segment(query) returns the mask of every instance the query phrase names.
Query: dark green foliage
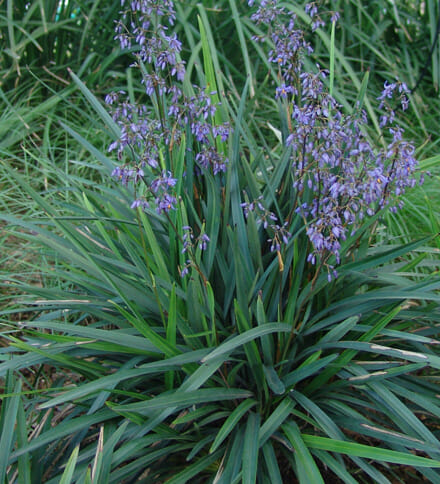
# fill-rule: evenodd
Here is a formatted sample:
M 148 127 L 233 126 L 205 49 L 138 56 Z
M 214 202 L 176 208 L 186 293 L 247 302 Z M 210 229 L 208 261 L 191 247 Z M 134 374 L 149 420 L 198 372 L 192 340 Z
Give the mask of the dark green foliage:
M 240 206 L 243 187 L 256 198 L 261 195 L 273 211 L 283 211 L 288 203 L 290 169 L 287 156 L 278 143 L 279 108 L 271 99 L 276 74 L 263 67 L 265 58 L 253 49 L 248 22 L 241 17 L 246 6 L 232 0 L 212 9 L 179 2 L 177 30 L 188 40 L 187 62 L 192 80 L 219 86 L 224 112 L 235 128 L 229 154 L 232 163 L 221 187 L 219 178 L 181 179 L 179 210 L 166 215 L 129 209 L 134 194 L 109 178 L 115 163 L 105 150 L 118 131 L 99 101 L 116 83 L 103 57 L 112 50 L 113 23 L 120 2 L 108 9 L 106 2 L 74 3 L 60 12 L 62 29 L 52 39 L 36 36 L 43 3 L 48 21 L 55 25 L 55 2 L 36 2 L 26 29 L 49 48 L 42 53 L 32 41 L 20 47 L 21 58 L 38 69 L 55 57 L 58 65 L 70 66 L 75 54 L 59 47 L 58 38 L 84 40 L 72 78 L 63 100 L 51 97 L 56 106 L 45 118 L 50 127 L 33 126 L 32 132 L 43 135 L 37 143 L 24 141 L 24 154 L 17 149 L 16 139 L 1 145 L 2 222 L 7 229 L 1 276 L 4 299 L 0 376 L 4 388 L 0 417 L 0 482 L 11 483 L 231 483 L 334 482 L 372 482 L 439 481 L 440 447 L 438 430 L 439 306 L 438 214 L 434 208 L 417 208 L 412 216 L 379 214 L 343 246 L 338 278 L 329 283 L 326 275 L 307 263 L 308 241 L 301 230 L 279 253 L 271 251 L 253 216 L 246 221 Z M 347 12 L 333 45 L 325 32 L 318 31 L 316 58 L 324 63 L 335 54 L 335 96 L 349 106 L 356 97 L 364 98 L 374 119 L 377 76 L 362 90 L 363 68 L 344 50 L 348 45 L 372 69 L 383 61 L 384 77 L 394 74 L 390 60 L 376 50 L 387 52 L 385 42 L 407 41 L 390 28 L 390 17 L 372 17 L 359 2 L 344 2 Z M 178 275 L 186 257 L 170 223 L 205 228 L 212 238 L 205 253 L 196 249 L 189 277 Z M 421 146 L 425 133 L 418 102 L 404 124 L 413 126 Z M 20 115 L 34 116 L 23 107 L 33 96 L 20 78 L 25 95 L 9 98 L 9 106 L 20 107 Z M 135 97 L 140 88 L 129 71 L 116 81 Z M 360 28 L 377 30 L 378 47 L 361 41 Z M 5 2 L 1 8 L 24 12 L 26 2 Z M 5 133 L 9 117 L 19 126 L 20 118 L 10 107 L 5 115 Z M 5 78 L 10 94 L 15 63 L 11 63 Z M 176 147 L 176 163 L 186 166 L 185 153 Z M 425 168 L 436 170 L 438 156 L 424 161 Z M 42 100 L 47 87 L 34 81 Z M 412 11 L 405 3 L 399 12 L 402 17 Z M 419 195 L 408 207 L 423 205 Z M 414 38 L 422 27 L 410 24 Z M 92 59 L 81 72 L 86 53 Z M 435 153 L 431 145 L 421 152 Z M 19 242 L 23 257 L 15 254 Z

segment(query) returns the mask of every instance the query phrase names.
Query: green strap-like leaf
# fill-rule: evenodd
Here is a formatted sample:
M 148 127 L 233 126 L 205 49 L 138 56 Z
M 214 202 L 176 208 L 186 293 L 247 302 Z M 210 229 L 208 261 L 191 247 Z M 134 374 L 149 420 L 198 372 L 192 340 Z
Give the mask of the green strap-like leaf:
M 218 432 L 216 437 L 210 449 L 210 453 L 215 452 L 222 443 L 235 428 L 237 424 L 243 415 L 249 411 L 249 409 L 256 405 L 256 401 L 252 399 L 248 399 L 241 402 L 233 411 L 225 421 L 222 426 Z
M 78 387 L 48 401 L 38 406 L 43 409 L 58 405 L 94 394 L 98 391 L 113 388 L 122 381 L 147 375 L 179 369 L 186 364 L 198 362 L 203 355 L 206 355 L 207 350 L 201 350 L 183 354 L 175 357 L 143 365 L 139 368 L 127 370 L 121 370 L 113 374 L 83 384 Z
M 285 391 L 285 386 L 283 382 L 282 382 L 273 366 L 269 366 L 263 365 L 263 369 L 266 379 L 268 385 L 272 392 L 276 395 L 282 395 Z
M 242 484 L 255 484 L 258 467 L 258 461 L 259 441 L 258 437 L 260 425 L 260 414 L 251 412 L 249 415 L 246 426 L 244 440 L 244 447 L 242 459 Z
M 284 423 L 291 413 L 295 406 L 290 397 L 285 397 L 278 405 L 276 409 L 272 413 L 264 422 L 260 429 L 259 437 L 260 445 L 263 445 L 271 436 L 277 432 L 283 423 Z
M 55 441 L 59 441 L 67 436 L 71 436 L 77 432 L 86 429 L 95 424 L 101 424 L 106 421 L 114 418 L 114 413 L 107 409 L 104 409 L 92 415 L 86 415 L 62 422 L 55 427 L 50 429 L 33 439 L 24 446 L 11 453 L 10 458 L 14 459 L 26 453 L 32 453 L 35 449 L 44 448 L 48 444 Z
M 2 401 L 1 410 L 1 418 L 0 420 L 2 424 L 0 440 L 0 482 L 8 482 L 6 476 L 8 464 L 14 441 L 15 427 L 18 411 L 20 399 L 20 394 L 22 385 L 22 381 L 18 379 L 15 384 L 11 396 Z M 12 374 L 10 374 L 11 382 L 8 386 L 12 391 Z
M 267 468 L 271 484 L 283 484 L 283 482 L 280 471 L 277 458 L 271 442 L 267 442 L 263 445 L 262 450 L 263 454 L 265 463 Z
M 189 392 L 177 392 L 174 394 L 169 394 L 156 397 L 149 400 L 125 405 L 112 405 L 113 411 L 130 412 L 135 412 L 144 415 L 148 415 L 157 410 L 161 410 L 176 407 L 188 407 L 192 405 L 215 401 L 230 400 L 252 397 L 252 393 L 248 391 L 238 389 L 222 388 L 216 388 L 214 389 L 201 389 Z
M 284 423 L 282 427 L 283 431 L 295 450 L 296 472 L 300 482 L 300 484 L 325 484 L 320 472 L 308 448 L 307 444 L 300 433 L 298 426 L 292 421 Z
M 107 126 L 111 131 L 115 137 L 120 137 L 120 129 L 117 124 L 113 120 L 106 109 L 102 105 L 99 101 L 81 80 L 69 69 L 68 69 L 71 76 L 76 85 L 78 86 L 82 93 L 87 99 L 101 119 Z
M 352 442 L 341 441 L 324 437 L 302 434 L 302 439 L 307 446 L 311 448 L 318 449 L 345 454 L 349 456 L 357 456 L 378 461 L 382 461 L 392 463 L 417 467 L 431 467 L 440 468 L 440 461 L 414 455 L 410 453 L 405 453 Z
M 69 459 L 67 463 L 64 471 L 61 477 L 60 484 L 71 484 L 74 471 L 75 471 L 75 467 L 77 462 L 79 450 L 79 446 L 76 446 Z
M 284 323 L 268 323 L 266 324 L 249 330 L 228 340 L 202 359 L 202 362 L 206 362 L 221 355 L 229 353 L 249 342 L 268 334 L 280 332 L 285 333 L 291 333 L 291 325 Z

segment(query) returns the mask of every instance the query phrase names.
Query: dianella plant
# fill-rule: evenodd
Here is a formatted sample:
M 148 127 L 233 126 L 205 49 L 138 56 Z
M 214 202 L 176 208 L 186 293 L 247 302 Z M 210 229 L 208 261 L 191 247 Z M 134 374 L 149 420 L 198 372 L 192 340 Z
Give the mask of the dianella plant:
M 138 81 L 107 95 L 104 108 L 74 74 L 73 78 L 114 136 L 104 155 L 66 125 L 66 129 L 108 169 L 108 186 L 97 191 L 80 189 L 74 217 L 58 217 L 65 204 L 54 205 L 28 187 L 29 194 L 42 206 L 55 231 L 27 221 L 24 226 L 45 235 L 48 246 L 63 257 L 65 283 L 32 299 L 34 317 L 19 326 L 25 339 L 10 335 L 11 349 L 0 370 L 6 374 L 10 399 L 2 409 L 2 419 L 30 415 L 38 429 L 27 439 L 23 426 L 3 439 L 10 452 L 0 459 L 1 476 L 13 482 L 61 482 L 240 483 L 406 482 L 413 480 L 440 481 L 438 370 L 439 278 L 425 263 L 430 237 L 402 245 L 387 239 L 384 213 L 401 209 L 406 190 L 423 181 L 413 146 L 398 123 L 398 110 L 408 110 L 410 93 L 402 80 L 390 79 L 373 101 L 366 98 L 367 73 L 354 106 L 338 100 L 334 42 L 329 44 L 329 66 L 317 65 L 312 44 L 317 30 L 328 30 L 332 40 L 340 15 L 313 1 L 300 8 L 295 2 L 252 1 L 240 6 L 233 0 L 224 6 L 235 37 L 218 46 L 223 34 L 209 8 L 164 0 L 123 1 L 114 39 L 131 54 L 131 70 Z M 22 398 L 17 372 L 25 366 L 45 364 L 66 375 L 35 400 Z

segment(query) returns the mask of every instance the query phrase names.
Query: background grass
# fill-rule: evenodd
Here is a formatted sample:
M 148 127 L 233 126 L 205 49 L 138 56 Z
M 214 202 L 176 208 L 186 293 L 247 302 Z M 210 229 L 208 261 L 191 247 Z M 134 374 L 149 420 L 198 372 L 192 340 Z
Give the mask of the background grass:
M 109 475 L 109 455 L 118 463 L 131 462 L 113 472 L 110 482 L 128 479 L 138 460 L 143 466 L 140 437 L 131 423 L 119 428 L 110 421 L 115 414 L 103 406 L 108 389 L 117 385 L 102 367 L 134 372 L 137 363 L 155 352 L 154 348 L 139 337 L 146 328 L 131 328 L 129 315 L 120 311 L 126 295 L 131 312 L 154 313 L 140 288 L 152 286 L 150 271 L 135 255 L 143 250 L 137 235 L 138 228 L 128 208 L 131 194 L 113 185 L 108 175 L 112 161 L 104 156 L 112 136 L 112 126 L 104 122 L 103 113 L 86 98 L 88 88 L 100 103 L 107 92 L 122 87 L 138 95 L 142 90 L 129 68 L 130 58 L 115 47 L 113 25 L 121 3 L 95 0 L 72 1 L 60 8 L 57 1 L 6 1 L 0 4 L 1 39 L 0 80 L 0 205 L 2 212 L 0 270 L 2 285 L 2 346 L 7 348 L 2 354 L 4 397 L 2 407 L 2 449 L 10 449 L 0 460 L 0 475 L 5 476 L 10 452 L 14 463 L 8 474 L 10 482 L 45 482 L 71 482 L 70 475 L 95 477 Z M 371 103 L 371 115 L 377 116 L 375 98 L 379 95 L 384 81 L 398 78 L 414 88 L 428 60 L 427 71 L 411 98 L 411 110 L 397 114 L 408 138 L 414 139 L 422 166 L 432 172 L 422 187 L 414 189 L 406 198 L 406 208 L 397 215 L 388 215 L 376 237 L 394 246 L 431 235 L 424 245 L 396 263 L 396 271 L 416 266 L 419 274 L 438 274 L 439 228 L 440 221 L 438 128 L 440 64 L 439 46 L 428 56 L 437 28 L 438 2 L 398 2 L 394 7 L 384 0 L 369 2 L 338 0 L 328 6 L 341 12 L 341 20 L 335 32 L 335 97 L 347 107 L 354 104 L 366 72 L 370 73 L 366 96 Z M 200 9 L 195 1 L 179 4 L 178 13 L 182 21 L 176 29 L 191 47 L 184 53 L 194 81 L 203 76 L 202 47 L 195 20 L 198 13 L 209 18 L 210 34 L 223 73 L 216 76 L 219 89 L 228 85 L 228 103 L 238 108 L 247 73 L 251 76 L 250 89 L 244 112 L 247 139 L 266 140 L 267 147 L 276 145 L 277 133 L 267 124 L 278 117 L 278 109 L 272 98 L 275 78 L 257 52 L 249 47 L 252 25 L 237 20 L 248 5 L 230 0 Z M 83 403 L 74 407 L 61 401 L 62 414 L 45 407 L 45 392 L 102 379 L 108 378 L 98 394 L 69 395 Z M 330 61 L 330 36 L 324 31 L 313 36 L 314 61 L 327 68 Z M 244 439 L 250 462 L 254 451 L 251 437 L 261 427 L 256 412 L 237 431 L 237 439 Z M 85 322 L 97 331 L 114 327 L 121 341 L 90 342 L 92 333 L 82 334 L 79 328 Z M 420 308 L 420 318 L 428 327 L 436 325 L 439 311 L 434 302 Z M 122 401 L 130 402 L 130 392 L 146 391 L 136 376 L 118 389 Z M 424 344 L 423 338 L 435 337 L 434 329 L 424 329 L 408 346 L 412 351 Z M 121 256 L 108 274 L 103 268 L 109 250 Z M 415 314 L 403 309 L 399 330 L 410 328 Z M 159 446 L 151 456 L 151 467 L 171 450 Z M 192 449 L 197 443 L 196 431 L 185 436 L 184 448 Z M 173 379 L 183 380 L 169 363 L 167 383 L 171 389 Z M 118 409 L 124 415 L 142 421 L 133 408 Z M 287 426 L 284 430 L 292 441 L 298 438 L 297 428 Z M 269 447 L 263 448 L 267 468 L 274 461 Z M 426 387 L 435 391 L 435 379 L 426 374 Z M 251 483 L 255 469 L 246 467 L 242 471 Z M 183 310 L 177 301 L 185 295 L 174 292 L 176 313 Z M 384 389 L 385 408 L 396 403 Z M 403 479 L 398 470 L 388 468 L 388 475 Z M 7 363 L 14 352 L 20 355 L 19 363 Z M 185 426 L 185 415 L 177 416 L 175 424 Z M 87 88 L 72 78 L 68 69 L 77 74 Z M 124 434 L 125 444 L 116 451 L 119 436 Z M 161 302 L 172 314 L 172 299 Z M 37 351 L 29 351 L 28 342 L 38 342 Z M 78 432 L 73 439 L 66 438 L 74 425 Z M 171 338 L 172 326 L 158 334 Z M 201 464 L 191 456 L 189 470 Z M 373 127 L 369 135 L 380 140 L 380 134 Z M 53 322 L 66 331 L 61 335 L 54 330 Z M 314 441 L 316 455 L 326 454 Z M 155 377 L 149 385 L 160 385 L 160 377 Z M 27 329 L 28 319 L 40 326 Z M 78 462 L 78 444 L 84 441 Z M 232 463 L 235 449 L 227 451 Z M 17 428 L 4 424 L 17 420 Z M 418 282 L 416 271 L 408 277 Z M 141 447 L 130 446 L 130 437 Z M 336 465 L 327 455 L 328 467 Z M 432 452 L 427 443 L 421 450 Z M 378 323 L 373 317 L 365 325 Z M 29 433 L 36 438 L 27 444 Z M 322 417 L 317 408 L 314 418 Z M 35 298 L 40 301 L 35 313 Z M 88 471 L 86 462 L 94 462 Z M 89 268 L 89 278 L 82 270 Z M 24 221 L 20 226 L 15 216 Z

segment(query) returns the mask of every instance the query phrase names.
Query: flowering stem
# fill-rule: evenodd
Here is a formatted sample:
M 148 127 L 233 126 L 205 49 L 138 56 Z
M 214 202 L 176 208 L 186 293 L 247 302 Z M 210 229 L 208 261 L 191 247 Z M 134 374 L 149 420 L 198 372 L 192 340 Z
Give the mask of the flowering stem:
M 148 255 L 145 239 L 143 233 L 142 225 L 139 213 L 139 207 L 136 210 L 136 216 L 138 224 L 141 241 L 142 248 L 144 253 L 144 257 L 148 272 L 151 279 L 152 286 L 162 322 L 165 328 L 166 326 L 166 322 L 164 313 L 158 292 L 154 276 L 152 272 L 151 268 L 149 264 Z
M 187 252 L 191 260 L 192 265 L 197 271 L 202 279 L 203 283 L 206 288 L 208 281 L 206 277 L 201 270 L 195 259 L 194 255 L 191 250 Z M 183 246 L 184 242 L 184 241 L 181 235 L 178 231 L 177 228 L 171 219 L 168 213 L 166 211 L 165 214 L 167 218 L 167 219 L 173 230 L 182 244 Z

